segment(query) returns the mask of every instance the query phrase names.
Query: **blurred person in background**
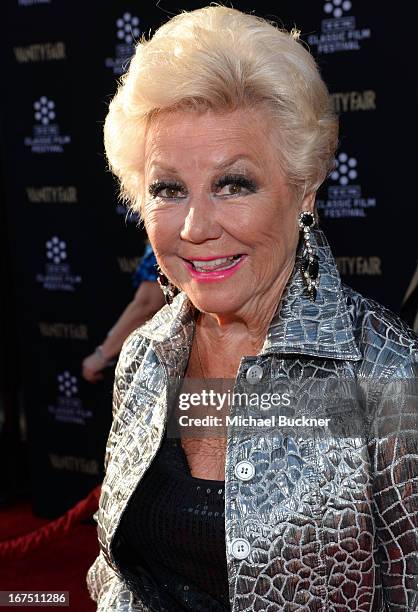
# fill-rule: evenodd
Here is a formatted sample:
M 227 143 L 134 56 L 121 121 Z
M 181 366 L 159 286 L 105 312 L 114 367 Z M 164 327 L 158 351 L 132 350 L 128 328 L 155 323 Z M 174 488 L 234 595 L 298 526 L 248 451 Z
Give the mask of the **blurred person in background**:
M 151 318 L 165 303 L 164 295 L 157 280 L 158 276 L 155 257 L 151 245 L 147 242 L 144 253 L 133 276 L 133 283 L 136 290 L 134 298 L 128 305 L 101 345 L 96 348 L 94 352 L 85 358 L 82 363 L 82 375 L 88 382 L 95 383 L 103 379 L 102 369 L 115 364 L 115 357 L 119 354 L 124 341 L 131 332 Z

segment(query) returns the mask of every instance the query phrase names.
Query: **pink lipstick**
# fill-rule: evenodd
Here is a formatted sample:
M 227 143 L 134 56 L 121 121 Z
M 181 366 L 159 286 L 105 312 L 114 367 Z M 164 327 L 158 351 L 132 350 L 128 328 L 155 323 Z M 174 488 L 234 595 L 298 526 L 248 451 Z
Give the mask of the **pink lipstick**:
M 215 258 L 211 257 L 205 258 L 195 258 L 191 260 L 184 259 L 184 262 L 192 277 L 198 281 L 202 282 L 223 280 L 233 275 L 242 265 L 246 258 L 246 254 L 240 254 L 238 255 L 226 255 Z

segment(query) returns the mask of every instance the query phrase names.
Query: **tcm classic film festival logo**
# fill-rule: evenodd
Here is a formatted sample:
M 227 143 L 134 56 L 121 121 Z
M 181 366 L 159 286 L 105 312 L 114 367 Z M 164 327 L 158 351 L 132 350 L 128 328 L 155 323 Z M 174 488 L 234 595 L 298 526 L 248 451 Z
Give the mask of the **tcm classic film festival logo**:
M 54 418 L 58 422 L 72 423 L 82 425 L 86 425 L 86 421 L 92 417 L 92 411 L 84 409 L 82 402 L 79 397 L 78 382 L 77 377 L 73 375 L 67 370 L 57 376 L 57 394 L 55 404 L 48 406 L 48 411 Z
M 105 59 L 105 66 L 113 71 L 113 74 L 119 76 L 126 72 L 130 60 L 134 54 L 135 50 L 135 44 L 141 35 L 140 22 L 139 17 L 129 12 L 125 12 L 115 21 L 115 34 L 116 42 L 114 49 L 113 57 L 109 57 Z M 133 212 L 128 210 L 123 204 L 117 202 L 116 207 L 116 213 L 124 217 L 125 222 L 134 223 L 138 223 L 140 217 Z
M 321 33 L 308 36 L 307 41 L 312 48 L 316 48 L 318 53 L 323 54 L 330 54 L 338 52 L 351 51 L 359 51 L 364 41 L 371 38 L 371 31 L 369 27 L 363 27 L 359 28 L 356 23 L 356 17 L 352 14 L 353 4 L 352 0 L 326 0 L 323 4 L 323 10 L 324 18 L 321 22 Z
M 50 4 L 51 2 L 51 0 L 18 0 L 18 6 L 22 6 L 23 7 L 36 5 L 45 4 Z
M 60 128 L 56 120 L 56 106 L 54 101 L 44 96 L 42 96 L 33 103 L 34 119 L 35 122 L 33 126 L 32 136 L 24 138 L 24 144 L 31 149 L 32 153 L 63 153 L 65 146 L 71 143 L 71 137 L 68 135 L 61 134 Z
M 126 12 L 116 20 L 116 42 L 113 57 L 109 57 L 105 59 L 105 66 L 112 69 L 113 73 L 118 76 L 122 74 L 126 71 L 130 59 L 133 55 L 135 50 L 135 43 L 141 34 L 139 17 L 133 15 L 129 12 Z
M 71 292 L 75 290 L 76 286 L 82 282 L 81 276 L 73 274 L 68 261 L 67 250 L 67 243 L 56 235 L 46 241 L 45 248 L 46 260 L 44 274 L 37 274 L 36 278 L 37 282 L 41 284 L 45 290 L 56 291 L 64 291 Z
M 339 218 L 366 217 L 369 210 L 376 207 L 376 197 L 364 197 L 362 193 L 362 188 L 359 182 L 359 171 L 357 158 L 351 156 L 344 152 L 340 152 L 336 157 L 334 169 L 327 182 L 328 186 L 326 190 L 327 199 L 318 199 L 316 204 L 324 217 L 335 218 Z

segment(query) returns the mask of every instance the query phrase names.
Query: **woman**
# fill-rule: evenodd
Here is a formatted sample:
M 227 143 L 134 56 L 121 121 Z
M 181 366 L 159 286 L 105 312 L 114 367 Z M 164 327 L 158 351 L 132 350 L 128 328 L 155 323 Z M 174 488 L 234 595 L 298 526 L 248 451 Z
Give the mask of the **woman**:
M 122 193 L 141 214 L 151 243 L 167 282 L 166 293 L 174 300 L 126 340 L 117 367 L 114 397 L 114 416 L 105 459 L 106 472 L 97 517 L 101 552 L 88 573 L 88 587 L 100 610 L 188 610 L 349 611 L 418 610 L 417 403 L 413 386 L 418 339 L 399 319 L 382 307 L 342 285 L 324 233 L 315 227 L 315 193 L 331 168 L 337 140 L 337 122 L 314 61 L 297 38 L 252 15 L 218 6 L 180 14 L 160 28 L 149 42 L 141 42 L 109 110 L 104 132 L 109 163 L 121 182 Z M 172 437 L 190 380 L 232 379 L 234 392 L 285 399 L 275 412 L 290 419 L 282 427 L 272 422 L 249 429 L 235 421 L 226 427 L 226 440 L 217 435 Z M 234 399 L 228 407 L 230 417 L 261 415 L 262 407 Z M 314 424 L 309 417 L 331 416 Z

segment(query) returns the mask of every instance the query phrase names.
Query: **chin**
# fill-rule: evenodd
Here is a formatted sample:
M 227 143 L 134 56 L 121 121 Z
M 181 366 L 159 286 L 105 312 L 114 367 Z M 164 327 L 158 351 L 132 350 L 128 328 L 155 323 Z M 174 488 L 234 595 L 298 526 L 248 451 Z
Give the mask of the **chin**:
M 225 294 L 221 295 L 217 292 L 213 292 L 213 295 L 194 292 L 189 293 L 186 289 L 185 292 L 196 308 L 203 312 L 217 314 L 232 314 L 238 311 L 242 305 L 242 301 L 237 300 L 237 296 L 232 293 L 229 295 Z

